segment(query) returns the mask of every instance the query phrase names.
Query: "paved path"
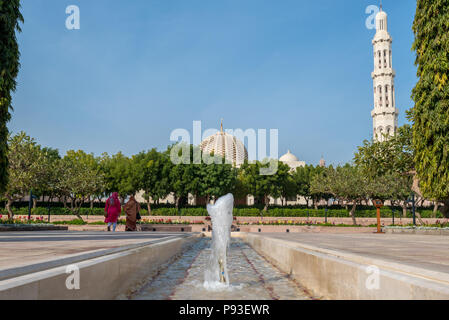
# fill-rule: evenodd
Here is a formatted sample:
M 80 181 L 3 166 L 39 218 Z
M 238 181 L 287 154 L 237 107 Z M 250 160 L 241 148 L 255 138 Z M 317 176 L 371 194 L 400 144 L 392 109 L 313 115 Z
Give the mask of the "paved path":
M 107 254 L 156 242 L 174 237 L 178 237 L 188 235 L 185 233 L 160 233 L 150 232 L 128 233 L 94 232 L 52 231 L 42 232 L 16 232 L 0 233 L 0 279 L 10 278 L 10 277 L 29 272 L 34 272 L 63 264 L 67 264 L 82 260 Z
M 444 273 L 449 276 L 449 236 L 443 236 L 416 235 L 394 234 L 315 234 L 311 233 L 277 234 L 263 234 L 262 236 L 296 242 L 301 245 L 317 247 L 321 249 L 331 250 L 343 253 L 347 253 L 363 257 L 385 261 Z

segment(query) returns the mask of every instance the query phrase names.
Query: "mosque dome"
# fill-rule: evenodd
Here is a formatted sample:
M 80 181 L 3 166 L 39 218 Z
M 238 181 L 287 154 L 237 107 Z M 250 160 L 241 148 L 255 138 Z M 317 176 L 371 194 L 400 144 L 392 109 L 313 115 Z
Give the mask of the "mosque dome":
M 200 147 L 203 153 L 218 155 L 224 158 L 228 161 L 232 161 L 235 166 L 239 166 L 243 164 L 248 158 L 248 153 L 243 143 L 234 136 L 223 131 L 223 123 L 220 131 L 213 135 L 208 137 L 201 142 Z
M 283 155 L 279 160 L 282 162 L 295 162 L 300 160 L 288 150 L 287 154 Z
M 307 164 L 303 161 L 300 161 L 294 154 L 293 155 L 289 149 L 287 153 L 287 154 L 284 155 L 278 160 L 285 164 L 289 166 L 292 172 L 296 170 L 296 168 L 301 167 L 305 167 L 306 165 Z

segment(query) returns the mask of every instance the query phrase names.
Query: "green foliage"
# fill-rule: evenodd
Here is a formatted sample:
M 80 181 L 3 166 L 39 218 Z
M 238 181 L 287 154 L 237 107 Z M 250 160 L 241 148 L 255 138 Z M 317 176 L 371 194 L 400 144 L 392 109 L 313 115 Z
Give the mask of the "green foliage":
M 24 21 L 20 11 L 20 0 L 9 0 L 7 1 L 0 1 L 0 193 L 2 193 L 7 189 L 8 173 L 8 132 L 7 123 L 10 119 L 10 109 L 12 109 L 12 99 L 11 94 L 16 90 L 16 78 L 18 74 L 20 66 L 19 58 L 20 54 L 16 36 L 16 31 L 21 32 L 19 23 Z
M 268 217 L 325 217 L 325 209 L 300 208 L 284 207 L 271 207 L 264 215 Z M 160 207 L 152 210 L 152 216 L 195 216 L 202 217 L 209 216 L 205 207 L 191 207 L 176 209 L 177 208 Z M 241 208 L 234 208 L 233 215 L 237 217 L 259 217 L 262 209 L 251 207 L 243 207 Z M 84 217 L 89 216 L 104 216 L 104 208 L 81 208 L 79 214 Z M 376 217 L 376 210 L 372 207 L 366 207 L 360 206 L 356 211 L 356 216 L 361 217 Z M 348 209 L 331 207 L 327 213 L 327 217 L 348 217 Z M 382 207 L 381 212 L 382 217 L 391 218 L 393 214 L 391 210 L 395 210 L 395 217 L 402 216 L 402 208 Z M 51 216 L 70 215 L 72 214 L 69 208 L 51 208 Z M 32 215 L 41 216 L 46 220 L 48 215 L 48 208 L 38 207 L 32 210 Z M 15 216 L 28 217 L 28 207 L 16 208 L 12 207 Z M 418 208 L 417 210 L 420 214 L 422 218 L 432 218 L 433 214 L 433 209 Z M 141 216 L 148 216 L 148 212 L 142 209 Z M 4 209 L 0 209 L 0 215 L 8 214 Z M 435 218 L 443 218 L 442 214 L 438 212 Z M 412 214 L 409 209 L 407 217 L 411 218 Z
M 365 140 L 363 146 L 359 147 L 357 152 L 354 158 L 354 162 L 368 178 L 375 178 L 387 174 L 406 174 L 411 172 L 414 168 L 412 142 L 412 133 L 410 125 L 405 125 L 399 129 L 397 135 L 381 142 Z
M 134 171 L 133 177 L 135 178 L 137 183 L 136 187 L 144 191 L 144 198 L 148 201 L 151 199 L 156 200 L 166 197 L 170 192 L 170 173 L 172 165 L 167 154 L 159 153 L 155 148 L 147 152 L 142 152 L 133 157 Z
M 321 174 L 317 175 L 312 179 L 311 186 L 311 193 L 331 194 L 334 197 L 342 200 L 357 203 L 363 200 L 367 199 L 367 190 L 366 188 L 368 183 L 366 178 L 357 167 L 346 165 L 342 167 L 332 168 L 326 168 Z
M 372 141 L 374 142 L 365 141 L 363 146 L 358 148 L 358 152 L 355 154 L 354 161 L 356 165 L 364 176 L 368 179 L 367 194 L 372 200 L 373 197 L 386 200 L 395 200 L 406 201 L 412 192 L 414 163 L 413 161 L 412 132 L 410 126 L 406 125 L 398 129 L 397 135 L 381 142 Z
M 313 177 L 316 173 L 315 167 L 312 165 L 307 165 L 304 167 L 298 167 L 294 173 L 293 172 L 292 178 L 295 184 L 296 190 L 297 195 L 302 196 L 308 201 L 312 198 L 312 194 L 310 190 L 310 185 Z
M 58 185 L 57 183 L 58 194 L 67 198 L 70 199 L 70 210 L 81 219 L 79 214 L 81 206 L 85 203 L 89 201 L 91 196 L 98 193 L 102 190 L 104 190 L 104 177 L 98 165 L 98 163 L 92 154 L 87 154 L 81 150 L 77 151 L 71 151 L 73 150 L 67 152 L 66 156 L 61 160 L 58 169 Z
M 413 145 L 415 152 L 416 171 L 420 182 L 419 184 L 422 194 L 427 198 L 440 200 L 446 202 L 445 214 L 449 217 L 448 207 L 449 203 L 449 0 L 418 0 L 415 19 L 413 25 L 413 29 L 415 37 L 413 48 L 416 52 L 416 60 L 418 81 L 412 93 L 412 98 L 415 104 L 408 114 L 410 119 L 413 123 Z
M 216 199 L 227 194 L 228 193 L 232 192 L 236 183 L 237 175 L 237 170 L 230 164 L 224 163 L 224 159 L 217 157 L 219 159 L 210 164 L 204 164 L 200 165 L 200 180 L 199 195 L 208 197 Z
M 8 168 L 9 176 L 8 183 L 6 186 L 4 196 L 7 200 L 7 209 L 14 203 L 13 202 L 29 194 L 30 190 L 37 190 L 43 185 L 46 177 L 45 174 L 45 155 L 42 151 L 40 146 L 30 137 L 23 132 L 21 132 L 16 135 L 8 139 L 8 160 Z M 14 214 L 8 209 L 11 217 Z
M 111 157 L 106 153 L 103 154 L 99 160 L 99 167 L 104 176 L 105 184 L 104 190 L 99 190 L 98 196 L 109 195 L 114 192 L 118 192 L 119 196 L 123 198 L 134 194 L 139 190 L 138 185 L 139 181 L 133 160 L 125 156 L 120 152 Z
M 289 166 L 276 160 L 262 161 L 256 161 L 253 163 L 245 162 L 241 168 L 242 172 L 241 177 L 242 181 L 249 193 L 258 199 L 262 199 L 265 206 L 264 211 L 267 211 L 268 207 L 268 197 L 279 198 L 284 191 L 284 195 L 289 191 L 285 191 L 291 187 L 287 185 L 292 183 L 289 172 L 290 168 Z M 275 167 L 277 164 L 277 170 L 274 174 L 266 175 L 261 174 L 263 169 L 267 169 L 271 167 Z

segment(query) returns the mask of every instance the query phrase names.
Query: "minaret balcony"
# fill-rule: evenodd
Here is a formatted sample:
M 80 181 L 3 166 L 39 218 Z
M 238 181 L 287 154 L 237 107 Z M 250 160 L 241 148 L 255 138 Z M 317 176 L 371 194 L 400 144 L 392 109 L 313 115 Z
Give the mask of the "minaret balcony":
M 380 68 L 382 69 L 377 69 L 371 73 L 371 76 L 373 79 L 377 77 L 386 76 L 395 77 L 396 75 L 396 73 L 394 69 L 390 68 Z

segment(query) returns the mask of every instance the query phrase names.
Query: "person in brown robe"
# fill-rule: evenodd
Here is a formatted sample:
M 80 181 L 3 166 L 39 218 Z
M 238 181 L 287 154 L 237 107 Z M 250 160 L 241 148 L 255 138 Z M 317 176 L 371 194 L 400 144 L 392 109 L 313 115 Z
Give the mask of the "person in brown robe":
M 141 208 L 139 203 L 135 200 L 134 196 L 131 196 L 129 200 L 124 207 L 124 210 L 126 214 L 126 226 L 125 231 L 137 231 L 137 225 L 136 227 L 137 217 L 137 213 L 140 212 Z

